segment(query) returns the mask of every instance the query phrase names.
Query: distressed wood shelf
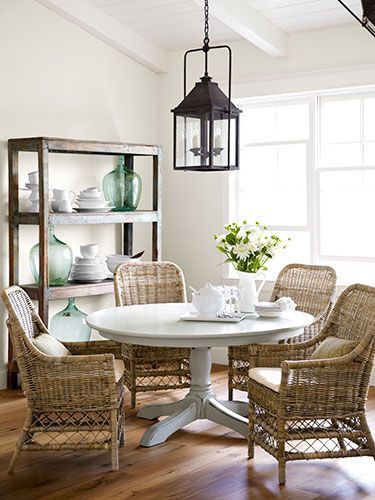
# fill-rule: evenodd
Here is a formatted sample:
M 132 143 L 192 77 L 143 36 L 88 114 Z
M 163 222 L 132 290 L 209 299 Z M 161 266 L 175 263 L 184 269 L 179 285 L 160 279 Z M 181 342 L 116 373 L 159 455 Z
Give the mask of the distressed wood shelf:
M 50 300 L 70 298 L 71 297 L 77 297 L 101 295 L 114 293 L 113 281 L 111 278 L 98 283 L 85 283 L 69 282 L 65 286 L 49 287 L 47 293 Z M 27 292 L 31 299 L 38 300 L 39 294 L 39 286 L 34 284 L 19 285 Z
M 50 212 L 47 217 L 47 223 L 51 225 L 98 224 L 129 223 L 146 222 L 157 222 L 158 218 L 158 211 L 148 211 L 120 212 L 100 212 L 80 213 L 76 212 L 70 213 L 54 213 Z M 27 225 L 39 225 L 39 213 L 21 213 L 23 212 L 14 214 L 15 223 Z
M 49 137 L 32 137 L 30 138 L 13 138 L 8 140 L 9 186 L 9 285 L 19 284 L 19 226 L 24 225 L 39 225 L 40 265 L 40 285 L 21 285 L 31 298 L 38 301 L 39 315 L 48 326 L 49 306 L 50 300 L 74 297 L 100 295 L 113 293 L 113 280 L 106 280 L 100 283 L 82 284 L 71 282 L 61 287 L 48 287 L 48 226 L 53 225 L 98 224 L 122 224 L 122 254 L 133 254 L 133 224 L 150 222 L 152 227 L 152 260 L 161 260 L 161 149 L 158 145 L 137 144 L 118 142 L 80 140 Z M 117 156 L 123 155 L 128 168 L 134 169 L 134 158 L 139 157 L 152 157 L 152 176 L 153 180 L 152 197 L 152 210 L 138 210 L 133 212 L 53 213 L 49 212 L 49 153 Z M 39 188 L 39 213 L 23 213 L 19 211 L 19 152 L 35 152 L 38 156 Z M 8 388 L 17 387 L 16 364 L 13 358 L 12 346 L 9 341 L 8 370 Z

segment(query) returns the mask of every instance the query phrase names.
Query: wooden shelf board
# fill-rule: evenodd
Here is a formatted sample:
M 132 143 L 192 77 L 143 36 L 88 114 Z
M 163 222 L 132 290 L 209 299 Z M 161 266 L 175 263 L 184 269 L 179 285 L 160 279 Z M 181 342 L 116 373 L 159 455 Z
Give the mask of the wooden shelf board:
M 157 222 L 159 217 L 158 211 L 148 211 L 118 212 L 89 212 L 57 213 L 49 213 L 48 218 L 48 223 L 56 225 L 83 224 L 104 224 L 125 223 L 148 222 Z M 39 213 L 16 213 L 14 216 L 14 222 L 20 224 L 35 225 L 39 224 Z
M 109 155 L 128 154 L 138 156 L 157 156 L 160 152 L 161 148 L 159 146 L 151 145 L 115 142 L 103 141 L 94 141 L 47 137 L 33 137 L 31 138 L 15 138 L 8 141 L 9 147 L 16 151 L 32 151 L 37 152 L 40 146 L 44 145 L 49 152 L 54 153 L 79 154 L 90 154 Z
M 81 283 L 69 282 L 67 285 L 55 287 L 51 287 L 47 289 L 47 295 L 50 300 L 67 298 L 72 297 L 92 296 L 99 295 L 110 294 L 114 293 L 113 279 L 108 279 L 98 283 Z M 28 294 L 32 300 L 38 300 L 39 292 L 39 287 L 35 284 L 27 284 L 23 285 L 20 285 Z

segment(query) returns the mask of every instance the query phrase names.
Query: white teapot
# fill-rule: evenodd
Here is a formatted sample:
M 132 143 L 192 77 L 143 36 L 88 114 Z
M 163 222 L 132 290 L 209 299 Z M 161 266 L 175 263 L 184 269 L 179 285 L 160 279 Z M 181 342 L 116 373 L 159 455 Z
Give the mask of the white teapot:
M 201 315 L 208 315 L 206 316 L 214 315 L 224 307 L 224 299 L 223 294 L 214 287 L 208 282 L 206 285 L 195 292 L 192 296 L 192 304 L 197 311 Z

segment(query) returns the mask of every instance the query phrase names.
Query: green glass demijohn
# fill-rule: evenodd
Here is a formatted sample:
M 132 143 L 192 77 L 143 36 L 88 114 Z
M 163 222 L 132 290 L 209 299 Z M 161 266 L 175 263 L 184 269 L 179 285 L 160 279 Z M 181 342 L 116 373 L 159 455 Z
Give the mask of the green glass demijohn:
M 68 281 L 70 275 L 73 259 L 73 254 L 71 248 L 65 243 L 56 238 L 54 232 L 54 228 L 51 224 L 48 229 L 48 270 L 49 268 L 48 282 L 49 286 L 58 286 L 65 285 Z M 31 247 L 29 258 L 30 268 L 36 283 L 39 284 L 39 243 Z
M 60 341 L 77 342 L 89 341 L 91 334 L 91 328 L 87 325 L 86 320 L 87 315 L 78 309 L 75 304 L 75 298 L 69 298 L 67 306 L 61 311 L 52 317 L 50 325 L 50 333 Z
M 142 180 L 139 174 L 128 168 L 125 165 L 123 156 L 119 156 L 117 167 L 103 178 L 103 191 L 106 199 L 113 208 L 112 211 L 132 211 L 136 210 L 140 200 L 142 185 Z

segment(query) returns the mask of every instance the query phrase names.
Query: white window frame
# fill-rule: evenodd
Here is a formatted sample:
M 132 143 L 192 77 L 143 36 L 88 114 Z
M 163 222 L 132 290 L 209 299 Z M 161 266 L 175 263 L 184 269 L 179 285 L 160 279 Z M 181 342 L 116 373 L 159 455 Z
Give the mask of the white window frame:
M 320 112 L 322 99 L 332 98 L 334 100 L 352 99 L 354 97 L 360 97 L 362 104 L 365 97 L 375 97 L 375 86 L 362 86 L 348 89 L 344 88 L 325 91 L 310 92 L 293 94 L 282 94 L 272 96 L 236 99 L 236 104 L 240 109 L 248 104 L 261 106 L 265 104 L 308 102 L 309 106 L 309 138 L 307 142 L 306 180 L 307 192 L 307 224 L 303 226 L 267 226 L 271 231 L 307 231 L 310 236 L 309 263 L 314 263 L 342 261 L 351 262 L 374 263 L 375 257 L 342 256 L 326 255 L 321 253 L 320 228 L 321 209 L 320 204 L 320 177 L 322 172 L 330 171 L 371 170 L 375 171 L 375 166 L 344 166 L 346 167 L 322 165 L 321 161 L 320 140 Z M 231 172 L 223 176 L 223 225 L 231 221 L 238 220 L 239 184 L 239 173 Z M 234 270 L 226 264 L 223 268 L 223 278 L 235 278 Z M 305 139 L 296 141 L 270 141 L 269 144 L 296 143 L 306 143 Z M 361 142 L 363 151 L 363 131 L 361 126 Z M 254 146 L 258 143 L 248 143 Z M 268 143 L 259 143 L 263 145 Z

